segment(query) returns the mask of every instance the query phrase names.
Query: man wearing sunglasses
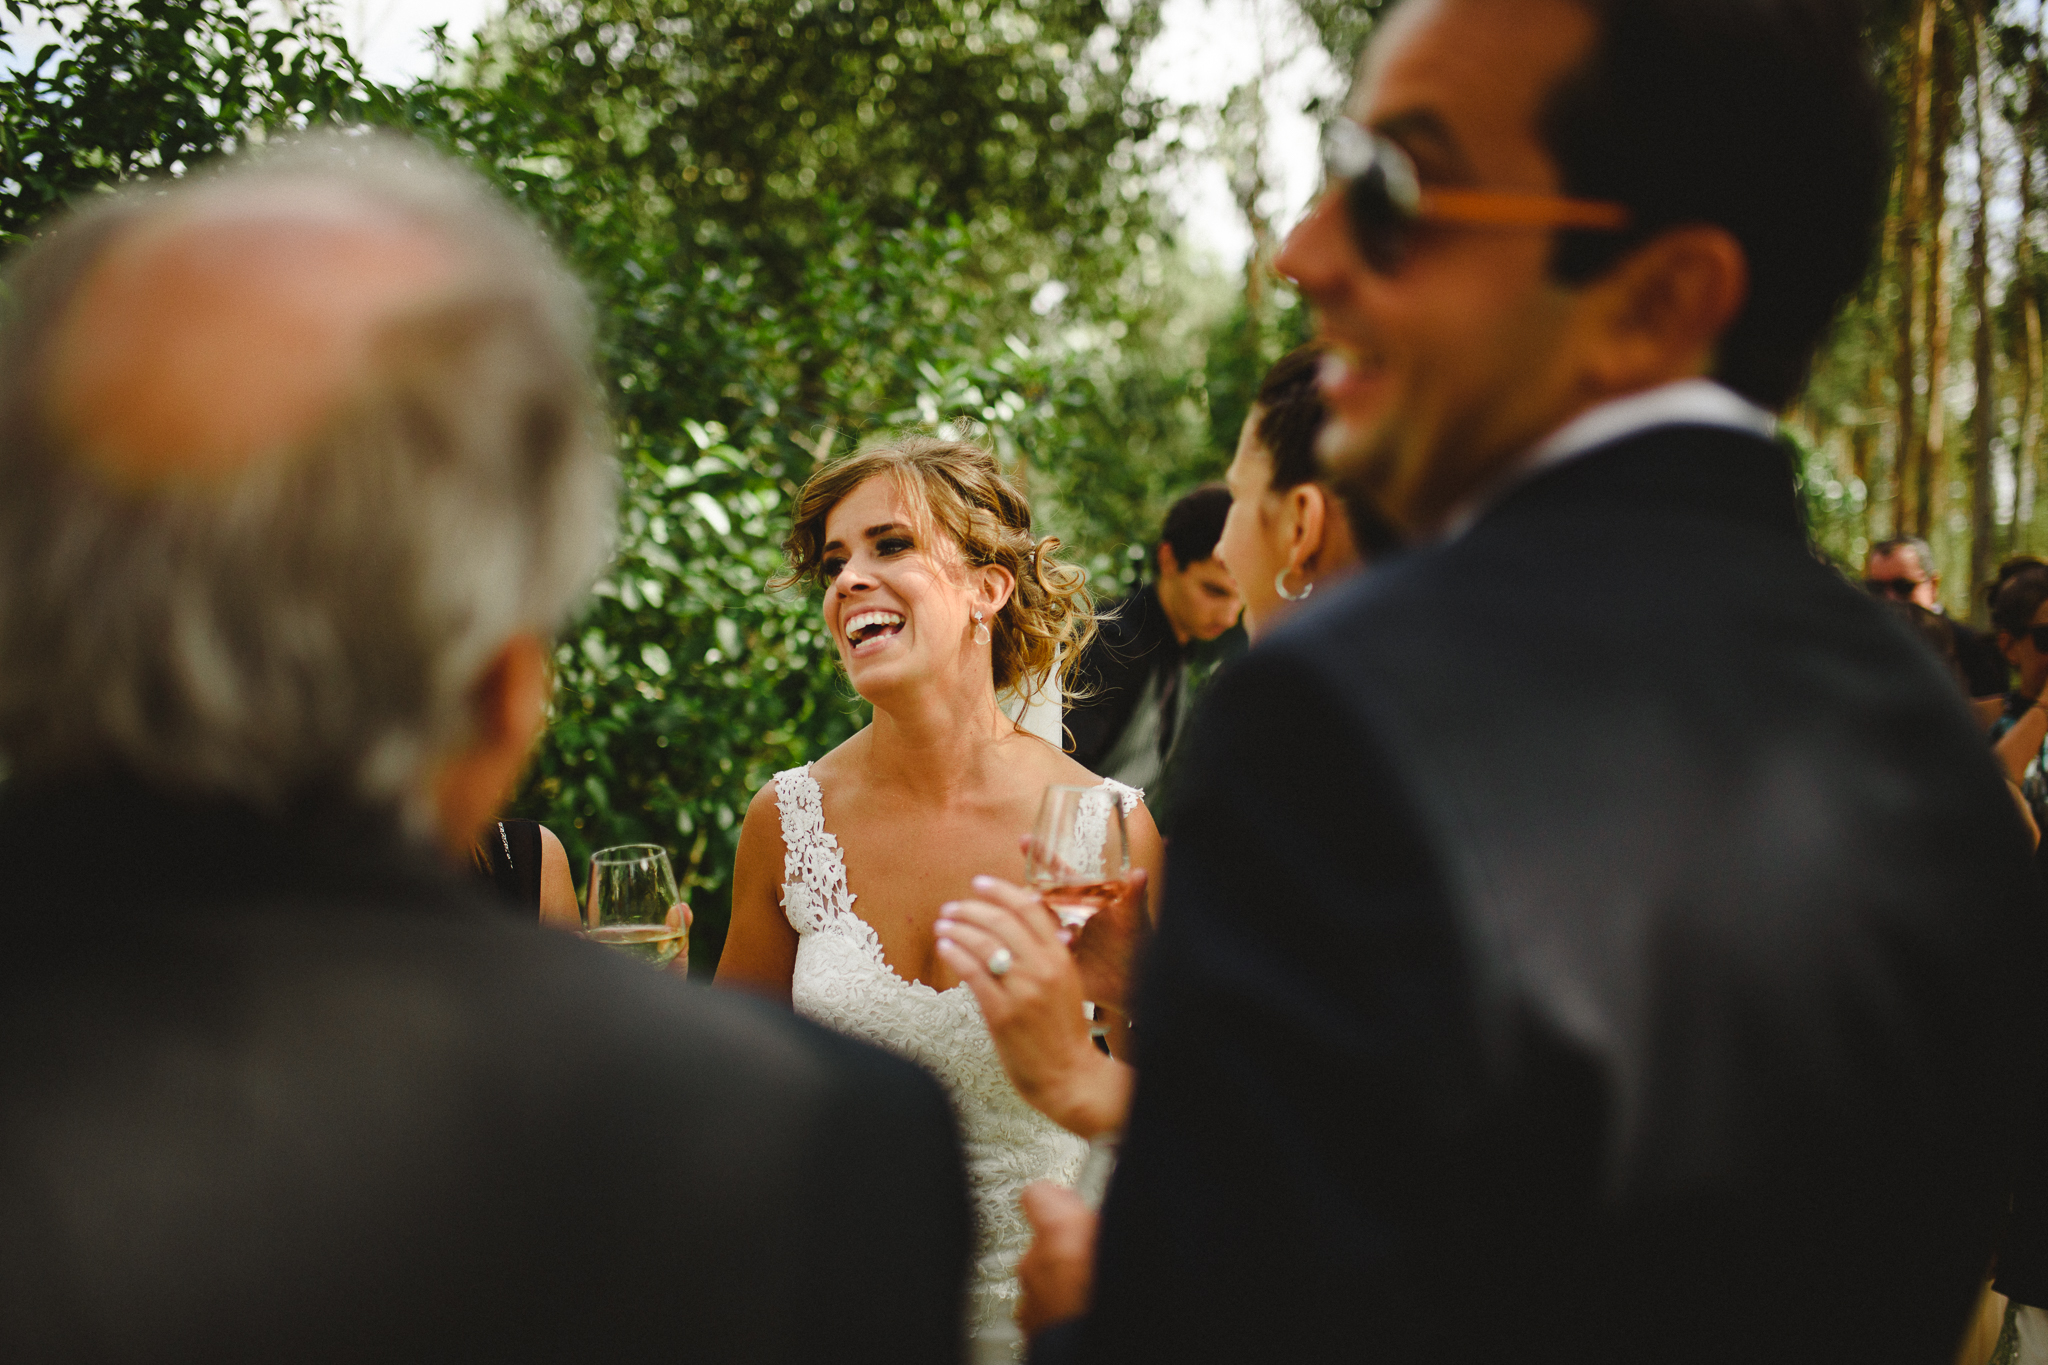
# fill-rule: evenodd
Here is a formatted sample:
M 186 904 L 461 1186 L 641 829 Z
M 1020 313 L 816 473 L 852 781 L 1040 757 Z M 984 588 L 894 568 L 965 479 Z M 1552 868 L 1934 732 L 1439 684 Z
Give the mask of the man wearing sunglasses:
M 1946 617 L 1940 594 L 1940 574 L 1933 569 L 1932 549 L 1923 538 L 1907 536 L 1874 542 L 1867 554 L 1863 586 L 1874 596 L 1907 602 L 1942 617 L 1953 643 L 1953 650 L 1972 697 L 2002 696 L 2009 683 L 2009 668 L 1993 641 Z
M 1770 437 L 1839 301 L 1863 277 L 1883 188 L 1883 126 L 1855 4 L 1833 0 L 1410 0 L 1381 22 L 1328 153 L 1328 187 L 1279 260 L 1318 310 L 1332 472 L 1408 535 L 1413 548 L 1304 612 L 1215 683 L 1195 724 L 1157 935 L 1133 1012 L 1138 1070 L 1131 1119 L 1100 1224 L 1056 1191 L 1027 1195 L 1040 1237 L 1021 1269 L 1036 1361 L 1902 1362 L 1950 1359 L 1984 1271 L 2005 1195 L 2004 1157 L 2041 1037 L 2042 914 L 2017 815 L 1953 689 L 1862 594 L 1808 553 L 1787 451 Z

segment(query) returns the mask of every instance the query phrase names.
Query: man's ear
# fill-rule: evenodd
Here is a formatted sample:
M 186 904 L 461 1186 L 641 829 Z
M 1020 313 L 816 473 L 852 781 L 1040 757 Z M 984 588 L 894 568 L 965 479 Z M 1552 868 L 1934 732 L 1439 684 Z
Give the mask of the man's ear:
M 1182 568 L 1174 553 L 1170 542 L 1162 541 L 1156 550 L 1156 562 L 1159 573 L 1162 577 L 1179 574 Z
M 467 743 L 443 761 L 432 782 L 439 837 L 447 851 L 461 857 L 507 801 L 543 726 L 550 682 L 547 645 L 533 634 L 522 633 L 511 638 L 490 661 L 469 694 L 471 731 Z
M 1749 294 L 1749 273 L 1745 251 L 1731 233 L 1716 225 L 1698 224 L 1667 229 L 1629 254 L 1606 275 L 1589 285 L 1597 333 L 1590 358 L 1591 379 L 1604 396 L 1627 394 L 1711 372 L 1721 339 L 1737 319 Z

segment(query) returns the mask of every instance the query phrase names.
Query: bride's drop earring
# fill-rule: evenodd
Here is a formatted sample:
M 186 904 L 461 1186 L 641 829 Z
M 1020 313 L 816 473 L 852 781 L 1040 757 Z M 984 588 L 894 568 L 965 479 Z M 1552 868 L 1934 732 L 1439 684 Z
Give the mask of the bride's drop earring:
M 975 643 L 985 645 L 990 643 L 991 637 L 989 628 L 984 621 L 984 614 L 978 610 L 973 613 L 973 617 L 976 623 L 974 637 Z
M 1290 592 L 1285 584 L 1290 569 L 1284 568 L 1276 574 L 1274 585 L 1277 595 L 1290 602 L 1298 602 L 1306 600 L 1312 593 L 1315 585 L 1313 580 L 1307 581 L 1299 593 Z

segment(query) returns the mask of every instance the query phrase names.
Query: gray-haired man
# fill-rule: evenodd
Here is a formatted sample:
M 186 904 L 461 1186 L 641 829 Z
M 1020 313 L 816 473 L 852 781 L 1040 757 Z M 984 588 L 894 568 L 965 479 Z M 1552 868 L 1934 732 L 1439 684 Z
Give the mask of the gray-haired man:
M 1904 536 L 1872 543 L 1866 558 L 1864 585 L 1873 596 L 1909 603 L 1939 616 L 1951 637 L 1954 660 L 1971 697 L 1988 697 L 2004 695 L 2009 685 L 2008 665 L 1993 640 L 1946 616 L 1940 593 L 1941 577 L 1934 567 L 1934 557 L 1929 543 L 1920 537 Z
M 463 849 L 503 798 L 541 722 L 548 638 L 606 555 L 614 480 L 590 372 L 585 303 L 538 240 L 476 184 L 416 148 L 340 138 L 313 141 L 163 194 L 116 196 L 58 228 L 15 263 L 0 347 L 0 752 L 11 772 L 0 798 L 7 937 L 0 958 L 0 1359 L 41 1360 L 638 1359 L 685 1348 L 720 1361 L 952 1359 L 968 1228 L 958 1157 L 942 1095 L 913 1069 L 772 1012 L 709 994 L 480 904 L 435 853 Z

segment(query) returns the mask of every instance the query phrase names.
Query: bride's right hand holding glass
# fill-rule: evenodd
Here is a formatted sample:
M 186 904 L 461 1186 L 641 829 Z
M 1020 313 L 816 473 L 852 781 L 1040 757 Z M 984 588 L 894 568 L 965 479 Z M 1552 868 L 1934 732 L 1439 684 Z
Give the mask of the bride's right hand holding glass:
M 1147 894 L 1148 874 L 1144 868 L 1134 868 L 1120 875 L 1117 894 L 1106 901 L 1102 910 L 1077 931 L 1066 931 L 1086 999 L 1102 1007 L 1125 1013 L 1136 964 L 1151 928 Z
M 976 877 L 973 883 L 975 898 L 944 904 L 937 926 L 937 953 L 973 990 L 1007 1073 L 1027 1102 L 1067 1129 L 1087 1138 L 1120 1129 L 1128 1110 L 1131 1068 L 1095 1048 L 1082 1006 L 1085 997 L 1080 967 L 1055 916 L 1037 894 L 993 877 Z

